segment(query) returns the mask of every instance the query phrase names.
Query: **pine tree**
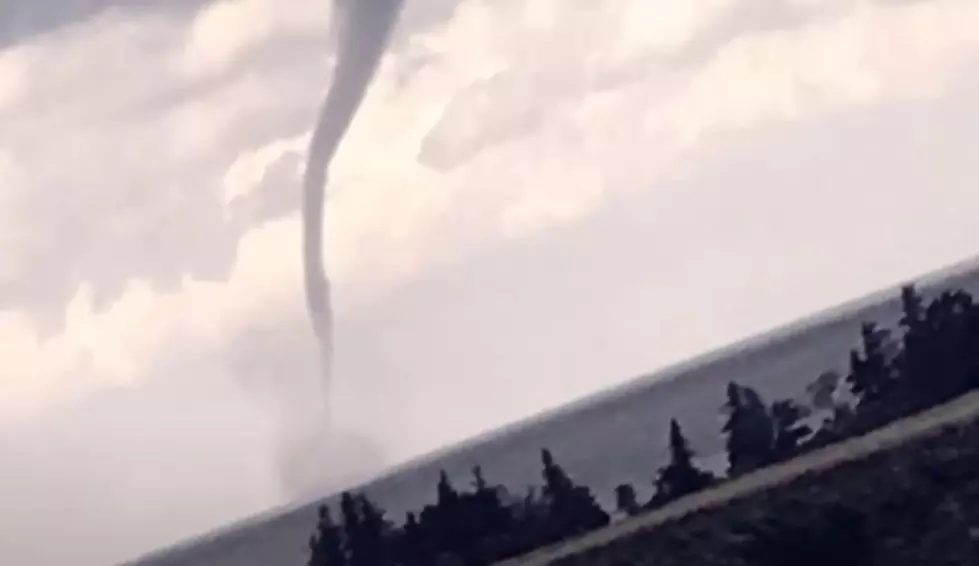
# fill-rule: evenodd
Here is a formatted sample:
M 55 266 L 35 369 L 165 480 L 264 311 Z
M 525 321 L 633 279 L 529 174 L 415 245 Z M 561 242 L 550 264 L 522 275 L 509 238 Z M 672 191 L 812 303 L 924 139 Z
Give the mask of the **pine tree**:
M 424 529 L 413 512 L 407 512 L 405 522 L 401 530 L 400 542 L 398 553 L 399 563 L 403 566 L 426 566 L 432 562 Z
M 552 500 L 556 500 L 567 494 L 573 487 L 573 483 L 563 468 L 556 463 L 552 453 L 546 448 L 541 450 L 541 458 L 543 466 L 542 474 L 544 481 L 543 495 Z
M 441 470 L 439 481 L 437 487 L 437 504 L 441 506 L 444 505 L 453 505 L 459 500 L 459 494 L 451 483 L 448 475 L 445 470 Z
M 627 483 L 618 485 L 615 489 L 616 503 L 616 508 L 618 512 L 628 516 L 635 516 L 641 511 L 641 507 L 639 506 L 635 489 L 632 485 Z
M 806 449 L 813 449 L 823 447 L 843 439 L 853 432 L 854 422 L 854 413 L 852 403 L 855 396 L 849 383 L 835 371 L 827 371 L 820 374 L 814 382 L 807 386 L 807 391 L 810 395 L 812 408 L 823 415 L 822 421 L 813 433 L 804 443 Z M 893 351 L 890 356 L 896 356 Z
M 799 451 L 804 440 L 812 434 L 812 429 L 802 421 L 807 415 L 805 408 L 790 400 L 780 400 L 772 403 L 771 412 L 774 427 L 773 458 L 777 461 L 782 461 L 794 457 Z
M 334 523 L 329 506 L 324 504 L 320 506 L 318 513 L 318 520 L 316 532 L 309 541 L 310 557 L 307 562 L 308 566 L 342 566 L 346 564 L 346 558 L 343 547 L 344 543 L 342 529 Z
M 729 465 L 727 473 L 733 477 L 769 464 L 773 459 L 774 428 L 768 409 L 758 393 L 752 389 L 732 382 L 728 384 L 725 409 L 728 414 L 728 419 L 723 428 L 726 438 L 726 445 Z
M 392 525 L 386 520 L 384 511 L 364 495 L 360 493 L 357 497 L 360 515 L 360 528 L 361 544 L 360 553 L 363 558 L 358 557 L 351 562 L 356 565 L 369 566 L 383 566 L 390 563 L 391 555 L 389 545 L 389 535 Z
M 907 285 L 902 287 L 901 292 L 902 315 L 898 323 L 908 331 L 913 331 L 923 322 L 924 314 L 923 299 L 914 285 Z
M 426 507 L 422 512 L 421 522 L 431 534 L 434 548 L 437 549 L 436 555 L 441 554 L 456 556 L 466 551 L 471 518 L 466 516 L 466 512 L 463 508 L 463 498 L 453 485 L 446 471 L 441 469 L 436 490 L 436 505 Z
M 659 470 L 656 481 L 656 502 L 664 502 L 673 500 L 700 490 L 710 484 L 713 479 L 712 475 L 697 468 L 693 460 L 694 455 L 685 437 L 677 420 L 673 419 L 670 424 L 669 439 L 671 459 L 669 463 Z
M 545 482 L 543 493 L 548 509 L 548 540 L 552 541 L 570 537 L 604 525 L 609 522 L 609 516 L 598 504 L 587 487 L 575 485 L 569 476 L 556 462 L 548 449 L 543 449 L 541 455 L 543 466 L 542 474 Z
M 764 446 L 769 446 L 772 444 L 774 433 L 767 405 L 755 389 L 748 387 L 742 387 L 745 409 L 754 434 L 758 436 L 757 444 Z
M 901 294 L 902 314 L 899 323 L 904 332 L 902 355 L 900 361 L 900 385 L 899 398 L 894 400 L 891 405 L 892 413 L 882 416 L 879 421 L 909 413 L 930 404 L 930 388 L 935 385 L 935 377 L 936 363 L 934 334 L 928 317 L 923 298 L 912 284 L 902 288 Z
M 852 350 L 850 356 L 850 372 L 846 379 L 853 393 L 858 399 L 857 406 L 867 408 L 873 406 L 875 411 L 880 411 L 882 403 L 888 402 L 888 397 L 894 393 L 894 385 L 891 355 L 889 354 L 890 332 L 880 328 L 875 323 L 863 323 L 861 327 L 861 336 L 862 352 Z
M 341 496 L 340 507 L 343 525 L 344 550 L 348 563 L 354 566 L 363 566 L 363 539 L 360 510 L 354 495 L 349 492 L 343 492 Z
M 385 521 L 383 511 L 365 496 L 344 492 L 341 496 L 341 511 L 344 522 L 343 526 L 347 559 L 350 566 L 384 566 L 389 563 L 388 532 L 390 525 Z
M 725 439 L 725 446 L 728 458 L 728 475 L 736 475 L 741 473 L 746 467 L 743 456 L 745 449 L 745 436 L 743 432 L 744 406 L 740 388 L 735 382 L 729 382 L 726 389 L 726 402 L 722 410 L 727 414 L 727 420 L 722 429 Z
M 513 517 L 508 508 L 504 505 L 503 496 L 505 492 L 502 486 L 488 484 L 479 465 L 473 468 L 473 483 L 474 491 L 470 497 L 473 514 L 480 519 L 480 536 L 484 537 L 504 534 L 512 526 Z
M 474 466 L 472 471 L 473 475 L 473 487 L 477 493 L 484 491 L 488 489 L 488 485 L 483 474 L 481 466 L 478 465 Z
M 909 373 L 907 381 L 915 402 L 913 408 L 923 408 L 944 402 L 969 390 L 971 386 L 971 375 L 979 362 L 979 343 L 973 333 L 975 310 L 971 296 L 963 291 L 945 291 L 927 305 L 923 321 L 918 328 L 918 348 L 907 352 L 919 354 L 917 362 Z
M 472 471 L 472 491 L 462 495 L 460 503 L 461 523 L 465 544 L 459 553 L 466 563 L 472 565 L 480 565 L 493 563 L 501 559 L 506 552 L 506 547 L 511 543 L 507 540 L 515 521 L 512 510 L 505 505 L 503 499 L 505 491 L 502 486 L 490 484 L 486 479 L 480 466 L 475 466 Z

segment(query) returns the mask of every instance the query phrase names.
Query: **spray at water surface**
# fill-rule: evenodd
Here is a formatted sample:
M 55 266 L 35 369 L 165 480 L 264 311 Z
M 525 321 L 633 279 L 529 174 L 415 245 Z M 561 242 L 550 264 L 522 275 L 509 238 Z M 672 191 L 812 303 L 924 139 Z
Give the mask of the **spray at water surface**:
M 337 56 L 332 81 L 311 139 L 303 182 L 303 264 L 307 307 L 319 348 L 324 388 L 328 388 L 332 362 L 333 336 L 333 318 L 330 294 L 330 284 L 323 262 L 323 215 L 325 192 L 330 164 L 364 96 L 388 43 L 389 38 L 404 0 L 334 0 L 334 26 L 337 38 Z

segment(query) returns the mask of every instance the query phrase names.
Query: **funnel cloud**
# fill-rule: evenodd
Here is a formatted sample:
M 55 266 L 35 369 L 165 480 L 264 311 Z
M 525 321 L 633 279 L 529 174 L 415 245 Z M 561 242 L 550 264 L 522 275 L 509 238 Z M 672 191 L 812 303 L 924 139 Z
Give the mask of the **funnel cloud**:
M 337 43 L 337 55 L 332 82 L 321 110 L 310 143 L 303 181 L 303 264 L 307 306 L 320 351 L 324 388 L 328 387 L 332 361 L 333 335 L 332 307 L 330 300 L 330 284 L 323 262 L 323 209 L 329 166 L 362 100 L 378 66 L 404 0 L 334 0 Z

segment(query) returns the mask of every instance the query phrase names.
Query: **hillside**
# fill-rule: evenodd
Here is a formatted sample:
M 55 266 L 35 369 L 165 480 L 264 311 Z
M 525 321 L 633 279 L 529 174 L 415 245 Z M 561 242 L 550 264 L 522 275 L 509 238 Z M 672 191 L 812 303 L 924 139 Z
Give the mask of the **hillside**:
M 968 476 L 972 479 L 959 487 L 964 491 L 933 499 L 932 505 L 941 506 L 960 497 L 969 497 L 962 510 L 970 514 L 968 524 L 933 525 L 933 530 L 979 527 L 979 398 L 977 392 L 864 435 L 759 471 L 677 501 L 663 508 L 615 524 L 572 541 L 501 563 L 506 566 L 639 564 L 653 555 L 658 565 L 683 564 L 722 564 L 709 557 L 727 554 L 736 546 L 734 532 L 754 522 L 763 522 L 766 515 L 774 516 L 781 505 L 794 504 L 800 509 L 817 510 L 823 505 L 845 501 L 865 511 L 891 496 L 895 501 L 921 490 L 934 489 L 911 475 L 917 470 L 940 467 L 952 477 Z M 666 550 L 678 540 L 696 538 L 699 544 L 714 544 L 716 549 L 704 549 L 699 561 L 694 555 Z M 914 537 L 914 533 L 901 533 L 904 538 Z M 973 563 L 952 561 L 946 564 Z M 951 487 L 946 481 L 943 489 Z

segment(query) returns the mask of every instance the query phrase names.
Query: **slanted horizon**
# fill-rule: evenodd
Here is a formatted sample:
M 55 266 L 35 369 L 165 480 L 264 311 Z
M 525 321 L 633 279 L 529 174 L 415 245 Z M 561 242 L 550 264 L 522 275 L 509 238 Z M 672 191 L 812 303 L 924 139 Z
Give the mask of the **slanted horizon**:
M 16 521 L 0 530 L 0 563 L 40 565 L 114 563 L 230 522 L 379 473 L 395 464 L 622 383 L 887 285 L 975 256 L 979 119 L 979 5 L 971 0 L 765 2 L 611 0 L 595 5 L 544 0 L 406 2 L 387 51 L 332 166 L 323 245 L 336 299 L 333 429 L 327 437 L 316 413 L 320 400 L 316 347 L 303 309 L 301 175 L 312 125 L 331 77 L 330 2 L 91 0 L 69 6 L 10 0 L 0 9 L 0 161 L 0 450 L 6 511 Z

